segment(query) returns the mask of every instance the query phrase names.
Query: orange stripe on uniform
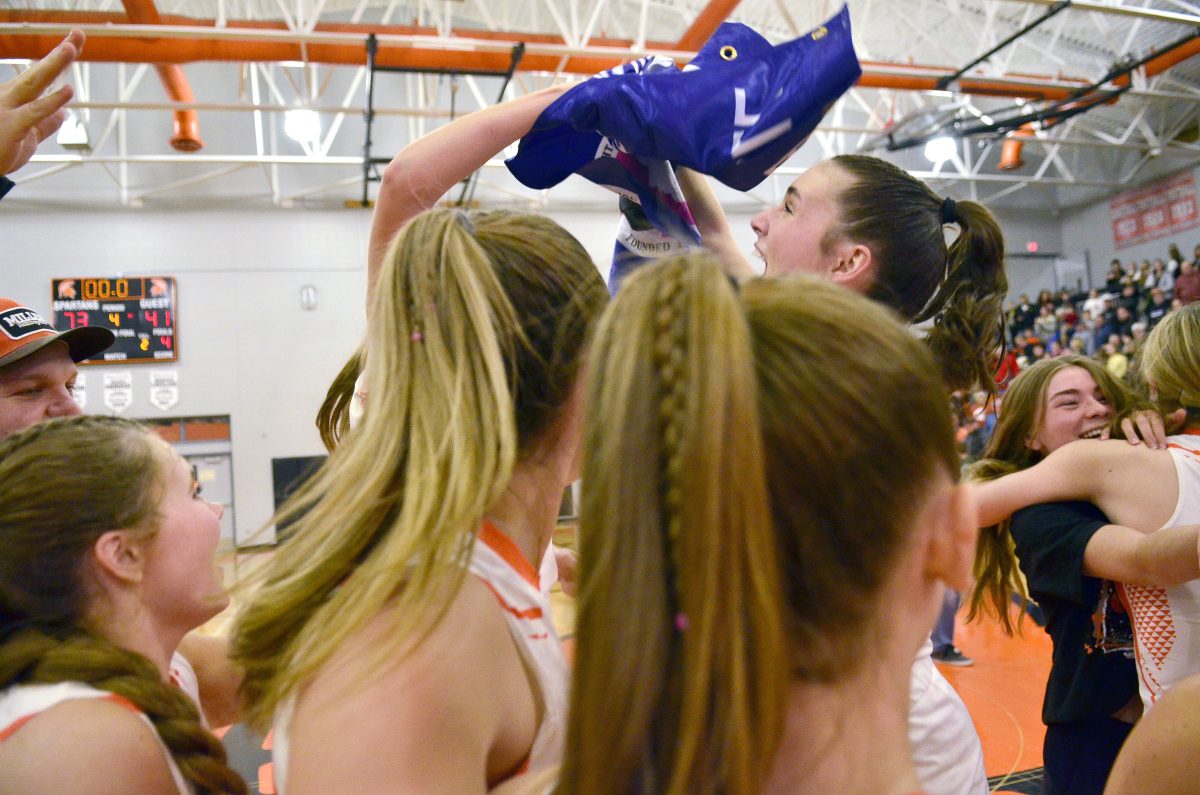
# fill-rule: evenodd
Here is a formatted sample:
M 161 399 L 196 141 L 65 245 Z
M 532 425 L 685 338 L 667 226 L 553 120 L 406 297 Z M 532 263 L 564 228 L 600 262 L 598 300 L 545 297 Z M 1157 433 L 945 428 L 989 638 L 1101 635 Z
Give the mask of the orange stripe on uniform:
M 481 528 L 479 537 L 481 541 L 510 565 L 519 575 L 536 589 L 541 590 L 539 573 L 513 541 L 488 520 L 484 520 Z
M 21 717 L 2 729 L 0 729 L 0 742 L 4 741 L 10 737 L 34 718 L 41 714 L 42 710 Z M 126 698 L 115 693 L 111 693 L 102 697 L 102 700 L 109 701 L 136 713 L 141 712 L 133 703 Z
M 491 592 L 501 607 L 518 618 L 528 620 L 540 619 L 543 615 L 541 608 L 536 606 L 528 609 L 519 609 L 507 603 L 501 595 L 492 584 L 485 579 L 476 575 L 480 582 L 484 584 Z

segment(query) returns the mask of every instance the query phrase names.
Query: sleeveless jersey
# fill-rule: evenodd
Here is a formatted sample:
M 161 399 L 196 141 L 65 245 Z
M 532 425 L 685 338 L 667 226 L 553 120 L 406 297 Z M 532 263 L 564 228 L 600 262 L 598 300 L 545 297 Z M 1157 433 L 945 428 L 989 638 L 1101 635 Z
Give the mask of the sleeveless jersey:
M 569 669 L 561 642 L 554 627 L 549 599 L 542 589 L 539 574 L 512 541 L 491 523 L 485 521 L 476 541 L 469 569 L 494 595 L 502 611 L 515 645 L 536 682 L 537 690 L 534 695 L 541 708 L 541 718 L 525 769 L 538 770 L 561 763 L 565 749 L 565 737 L 568 696 Z
M 1149 587 L 1126 584 L 1121 586 L 1134 630 L 1134 645 L 1139 677 L 1139 689 L 1146 711 L 1159 700 L 1165 691 L 1189 674 L 1200 673 L 1200 579 L 1167 588 Z M 1174 462 L 1179 488 L 1178 500 L 1172 516 L 1162 528 L 1200 523 L 1200 436 L 1188 434 L 1168 437 L 1168 449 Z
M 94 688 L 80 682 L 60 682 L 55 684 L 15 685 L 0 692 L 0 742 L 4 741 L 39 714 L 61 703 L 77 699 L 94 698 L 108 700 L 134 712 L 150 727 L 163 752 L 174 782 L 181 795 L 194 795 L 194 790 L 183 777 L 172 755 L 158 735 L 149 719 L 128 700 L 116 694 Z
M 518 651 L 537 684 L 535 699 L 540 708 L 541 717 L 531 750 L 521 769 L 522 773 L 560 764 L 564 753 L 569 671 L 564 651 L 553 624 L 548 595 L 542 591 L 540 576 L 514 543 L 491 523 L 485 521 L 475 542 L 468 571 L 485 585 L 496 599 Z M 277 711 L 274 719 L 272 756 L 276 789 L 282 795 L 286 792 L 290 726 L 295 707 L 295 697 L 286 700 Z M 541 564 L 543 572 L 558 571 L 549 549 Z

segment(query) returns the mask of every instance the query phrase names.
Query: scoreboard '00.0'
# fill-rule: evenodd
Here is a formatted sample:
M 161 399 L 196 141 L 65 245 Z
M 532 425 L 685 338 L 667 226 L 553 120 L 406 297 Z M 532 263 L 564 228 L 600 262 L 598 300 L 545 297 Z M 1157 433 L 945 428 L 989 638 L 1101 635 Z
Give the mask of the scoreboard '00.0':
M 174 278 L 165 276 L 98 278 L 64 278 L 52 280 L 52 304 L 55 327 L 61 331 L 86 326 L 98 326 L 110 329 L 115 336 L 115 342 L 109 349 L 81 364 L 99 364 L 109 362 L 153 362 L 174 361 L 178 359 L 176 322 L 176 287 Z

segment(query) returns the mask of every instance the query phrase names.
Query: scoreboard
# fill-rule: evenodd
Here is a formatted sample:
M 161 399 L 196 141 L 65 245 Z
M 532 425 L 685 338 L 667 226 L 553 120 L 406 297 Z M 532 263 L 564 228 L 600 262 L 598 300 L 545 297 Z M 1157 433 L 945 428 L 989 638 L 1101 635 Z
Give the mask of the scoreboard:
M 110 278 L 64 278 L 52 280 L 53 325 L 60 331 L 86 326 L 98 326 L 110 329 L 115 336 L 115 342 L 109 349 L 80 364 L 96 364 L 112 362 L 160 362 L 177 360 L 176 290 L 174 277 L 162 276 Z

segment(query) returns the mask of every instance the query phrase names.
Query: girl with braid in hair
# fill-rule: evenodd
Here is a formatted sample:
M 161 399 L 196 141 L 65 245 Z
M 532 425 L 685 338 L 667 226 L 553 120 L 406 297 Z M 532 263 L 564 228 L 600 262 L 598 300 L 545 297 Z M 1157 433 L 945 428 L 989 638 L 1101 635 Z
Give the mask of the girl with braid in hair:
M 46 421 L 0 441 L 0 618 L 0 791 L 26 793 L 246 793 L 246 785 L 228 765 L 220 742 L 205 729 L 196 703 L 169 679 L 170 661 L 183 635 L 215 615 L 228 604 L 214 557 L 220 533 L 220 507 L 202 499 L 190 466 L 155 434 L 135 423 L 110 417 L 80 416 Z
M 344 792 L 349 780 L 359 792 L 483 793 L 517 774 L 559 763 L 563 750 L 568 668 L 539 574 L 566 486 L 578 478 L 582 396 L 578 386 L 582 354 L 608 295 L 598 271 L 578 242 L 554 222 L 540 216 L 499 212 L 475 213 L 441 209 L 417 215 L 396 235 L 375 276 L 365 349 L 371 381 L 370 401 L 360 423 L 338 438 L 326 464 L 284 508 L 276 523 L 287 528 L 283 542 L 256 582 L 235 627 L 234 654 L 245 669 L 246 712 L 261 728 L 273 724 L 276 785 L 285 794 Z M 357 365 L 352 362 L 339 380 L 347 386 Z
M 941 605 L 943 583 L 962 588 L 968 580 L 975 533 L 970 492 L 957 484 L 958 462 L 944 392 L 928 351 L 889 312 L 854 294 L 809 277 L 748 282 L 737 293 L 711 256 L 694 255 L 647 266 L 631 275 L 600 323 L 590 354 L 585 424 L 577 642 L 566 756 L 555 791 L 574 795 L 630 793 L 861 793 L 901 795 L 921 790 L 907 745 L 909 668 Z M 513 791 L 544 792 L 548 782 L 531 783 Z M 860 653 L 866 637 L 873 653 Z

